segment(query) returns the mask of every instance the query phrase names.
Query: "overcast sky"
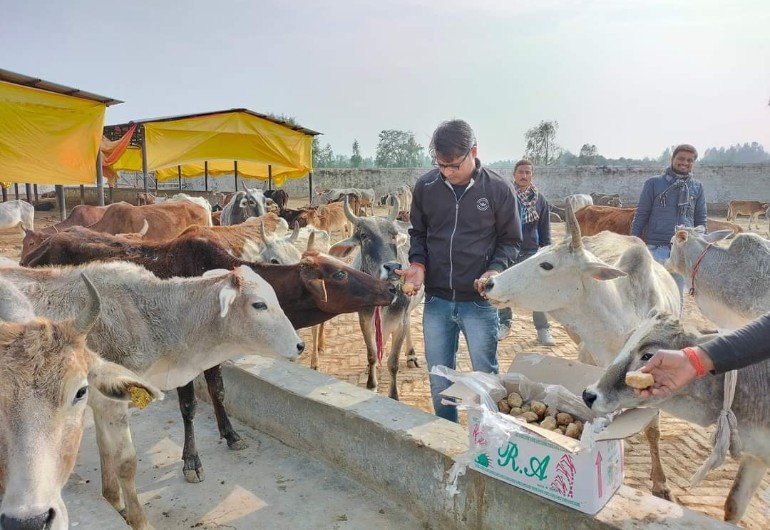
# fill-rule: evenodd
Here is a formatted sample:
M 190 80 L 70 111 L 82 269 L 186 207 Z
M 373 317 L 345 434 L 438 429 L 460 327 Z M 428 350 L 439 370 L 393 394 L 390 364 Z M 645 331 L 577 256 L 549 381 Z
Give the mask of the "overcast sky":
M 770 0 L 524 0 L 214 0 L 132 0 L 125 2 L 78 0 L 0 0 L 0 67 L 126 101 L 107 110 L 106 124 L 145 118 L 244 107 L 258 112 L 291 115 L 303 126 L 322 132 L 321 143 L 330 143 L 337 154 L 350 155 L 352 141 L 358 138 L 363 156 L 373 156 L 381 129 L 410 130 L 425 147 L 434 128 L 444 119 L 463 118 L 475 128 L 481 160 L 516 159 L 524 153 L 524 131 L 543 120 L 558 120 L 557 143 L 576 154 L 584 143 L 595 144 L 602 156 L 656 157 L 669 145 L 686 142 L 700 148 L 758 141 L 770 152 Z

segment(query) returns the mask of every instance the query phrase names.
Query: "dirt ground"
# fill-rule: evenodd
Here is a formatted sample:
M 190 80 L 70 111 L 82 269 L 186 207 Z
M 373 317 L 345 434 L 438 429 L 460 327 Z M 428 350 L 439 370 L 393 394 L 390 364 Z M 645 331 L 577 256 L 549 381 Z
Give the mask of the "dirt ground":
M 723 466 L 709 474 L 698 487 L 688 488 L 689 479 L 709 454 L 711 445 L 709 439 L 712 429 L 704 429 L 664 414 L 662 422 L 661 453 L 671 488 L 682 505 L 707 514 L 717 519 L 722 519 L 724 502 L 738 467 L 730 457 Z M 338 316 L 326 325 L 326 350 L 319 360 L 319 371 L 365 388 L 367 366 L 365 349 L 355 314 Z M 552 329 L 557 345 L 549 348 L 538 344 L 530 315 L 515 315 L 513 332 L 499 344 L 499 360 L 501 369 L 506 369 L 515 355 L 520 352 L 542 352 L 567 358 L 577 358 L 576 347 L 558 322 L 551 321 Z M 412 315 L 412 332 L 421 368 L 407 368 L 402 353 L 398 384 L 400 397 L 403 402 L 428 412 L 432 412 L 422 337 L 422 307 Z M 625 484 L 648 492 L 651 484 L 649 477 L 649 453 L 644 436 L 638 435 L 628 440 L 625 445 Z M 740 526 L 750 530 L 764 530 L 770 528 L 770 479 L 766 476 Z M 0 255 L 17 260 L 20 256 L 22 235 L 18 230 L 0 230 Z M 686 297 L 685 320 L 695 325 L 707 327 L 712 326 L 699 312 L 691 297 Z M 40 228 L 59 222 L 59 211 L 36 212 L 35 227 Z M 379 369 L 379 393 L 387 395 L 389 376 L 386 367 Z M 466 345 L 462 341 L 459 356 L 459 369 L 470 371 Z M 563 237 L 564 224 L 553 224 L 554 237 Z M 309 330 L 303 330 L 299 333 L 309 346 L 312 342 Z M 386 208 L 375 208 L 375 214 L 386 215 Z M 302 206 L 304 202 L 291 200 L 290 207 Z M 301 359 L 300 363 L 309 367 L 309 355 Z M 747 218 L 742 218 L 738 221 L 746 228 Z

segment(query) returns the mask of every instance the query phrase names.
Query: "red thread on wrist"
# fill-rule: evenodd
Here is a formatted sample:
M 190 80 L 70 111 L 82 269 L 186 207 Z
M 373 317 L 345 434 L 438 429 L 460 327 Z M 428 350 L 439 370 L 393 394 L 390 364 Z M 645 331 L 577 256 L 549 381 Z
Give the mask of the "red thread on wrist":
M 695 369 L 697 377 L 703 377 L 706 373 L 705 369 L 699 356 L 695 348 L 687 347 L 682 349 L 688 358 L 690 362 Z
M 409 264 L 411 265 L 409 266 L 415 266 L 422 269 L 424 271 L 426 270 L 425 265 L 419 262 L 413 262 Z

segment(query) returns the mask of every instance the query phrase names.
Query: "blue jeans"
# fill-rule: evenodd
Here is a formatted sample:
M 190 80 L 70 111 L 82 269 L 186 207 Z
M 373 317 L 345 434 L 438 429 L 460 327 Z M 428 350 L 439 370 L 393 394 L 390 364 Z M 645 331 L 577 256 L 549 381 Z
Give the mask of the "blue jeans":
M 663 265 L 670 255 L 671 249 L 669 245 L 647 245 L 655 261 Z M 684 299 L 683 295 L 685 284 L 685 280 L 679 273 L 671 273 L 671 274 L 677 285 L 680 295 L 680 312 L 679 317 L 682 316 L 684 308 Z
M 426 360 L 429 372 L 433 366 L 443 365 L 456 370 L 459 335 L 461 331 L 467 343 L 473 370 L 488 373 L 498 373 L 497 346 L 497 333 L 499 328 L 498 311 L 487 301 L 476 301 L 458 302 L 444 299 L 434 296 L 427 296 L 424 303 L 423 328 Z M 458 422 L 458 414 L 455 406 L 441 404 L 440 393 L 452 384 L 449 380 L 440 376 L 430 375 L 431 394 L 436 415 L 454 422 Z

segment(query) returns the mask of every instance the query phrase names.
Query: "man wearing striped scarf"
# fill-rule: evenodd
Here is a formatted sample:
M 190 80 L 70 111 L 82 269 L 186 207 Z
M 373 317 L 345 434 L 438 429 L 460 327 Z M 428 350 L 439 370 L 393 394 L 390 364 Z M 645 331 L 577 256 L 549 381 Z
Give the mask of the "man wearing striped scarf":
M 518 199 L 519 209 L 518 214 L 521 222 L 523 239 L 520 253 L 513 264 L 519 263 L 535 254 L 540 248 L 551 244 L 550 215 L 550 208 L 545 198 L 532 183 L 534 167 L 530 160 L 522 159 L 515 164 L 513 172 L 513 178 Z M 555 341 L 551 335 L 549 322 L 545 313 L 539 312 L 533 312 L 533 322 L 537 330 L 538 342 L 546 346 L 555 346 Z M 513 314 L 510 308 L 499 309 L 500 327 L 498 334 L 498 340 L 502 340 L 510 333 Z

